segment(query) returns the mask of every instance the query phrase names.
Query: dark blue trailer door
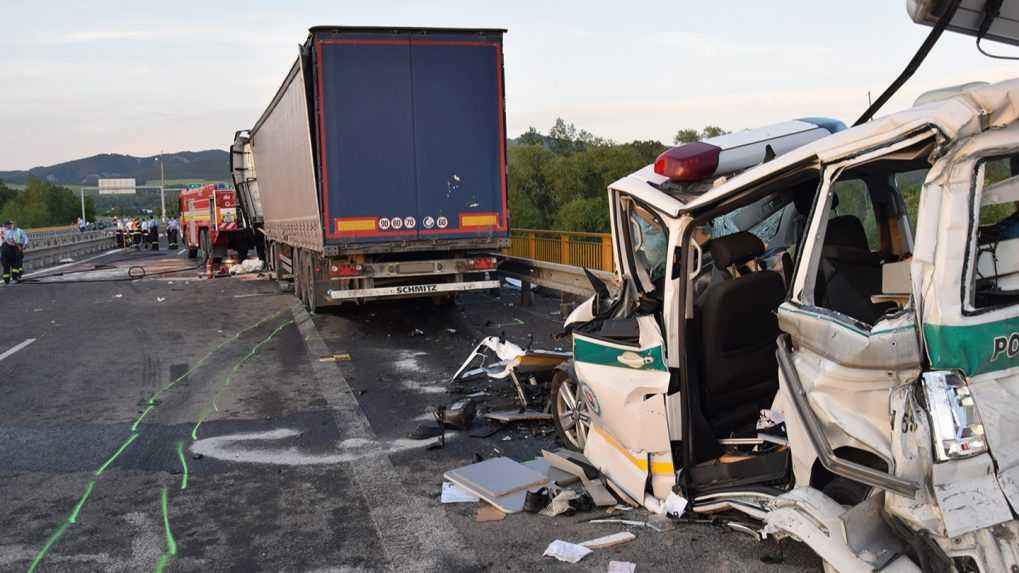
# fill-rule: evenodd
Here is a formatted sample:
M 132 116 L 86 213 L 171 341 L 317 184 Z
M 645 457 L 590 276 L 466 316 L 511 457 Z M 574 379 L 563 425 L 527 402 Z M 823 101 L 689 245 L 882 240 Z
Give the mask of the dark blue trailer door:
M 317 78 L 319 113 L 319 145 L 324 225 L 327 239 L 364 241 L 405 240 L 417 238 L 417 224 L 405 225 L 416 212 L 411 60 L 409 40 L 396 38 L 379 42 L 370 38 L 322 38 L 317 45 Z
M 319 128 L 318 145 L 323 222 L 327 241 L 334 243 L 507 236 L 504 123 L 501 43 L 489 36 L 448 34 L 354 34 L 325 34 L 315 39 L 316 110 Z
M 501 45 L 493 41 L 452 37 L 439 39 L 413 39 L 411 45 L 414 129 L 418 224 L 422 238 L 457 238 L 490 235 L 506 229 L 504 193 L 504 147 Z

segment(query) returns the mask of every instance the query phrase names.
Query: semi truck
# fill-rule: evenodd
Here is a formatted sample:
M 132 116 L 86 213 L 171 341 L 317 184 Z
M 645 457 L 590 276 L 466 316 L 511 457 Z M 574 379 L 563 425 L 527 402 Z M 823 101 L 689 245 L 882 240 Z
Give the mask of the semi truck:
M 254 229 L 263 242 L 266 262 L 279 279 L 293 280 L 295 294 L 312 310 L 319 307 L 387 298 L 430 297 L 446 301 L 457 293 L 499 287 L 492 274 L 498 261 L 492 254 L 509 245 L 502 29 L 471 29 L 328 27 L 312 27 L 283 83 L 253 128 L 236 132 L 231 149 L 231 170 L 244 223 Z

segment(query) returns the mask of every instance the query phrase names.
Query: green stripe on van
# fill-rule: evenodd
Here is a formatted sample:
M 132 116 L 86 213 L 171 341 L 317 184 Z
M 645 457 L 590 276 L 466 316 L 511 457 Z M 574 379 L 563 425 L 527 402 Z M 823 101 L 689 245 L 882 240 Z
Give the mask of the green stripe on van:
M 1007 369 L 1019 366 L 1019 317 L 1013 317 L 1008 319 L 982 324 L 955 326 L 927 324 L 923 327 L 932 366 L 939 369 L 959 369 L 970 376 Z
M 574 338 L 574 358 L 579 362 L 610 366 L 633 370 L 652 370 L 667 371 L 661 346 L 656 346 L 645 350 L 622 349 L 600 344 L 579 338 Z M 639 368 L 631 368 L 617 359 L 626 352 L 631 352 L 652 360 L 645 360 L 645 364 Z

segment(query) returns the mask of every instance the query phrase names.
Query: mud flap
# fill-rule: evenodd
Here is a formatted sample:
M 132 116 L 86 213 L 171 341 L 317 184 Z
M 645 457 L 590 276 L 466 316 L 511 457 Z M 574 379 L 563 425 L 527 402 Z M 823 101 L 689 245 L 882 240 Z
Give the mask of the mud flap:
M 903 554 L 905 549 L 900 540 L 882 518 L 883 494 L 874 495 L 855 507 L 847 509 L 817 490 L 809 487 L 795 489 L 776 498 L 765 520 L 764 534 L 779 537 L 790 536 L 803 542 L 836 570 L 845 573 L 861 573 L 879 570 L 886 572 L 920 572 L 920 568 Z

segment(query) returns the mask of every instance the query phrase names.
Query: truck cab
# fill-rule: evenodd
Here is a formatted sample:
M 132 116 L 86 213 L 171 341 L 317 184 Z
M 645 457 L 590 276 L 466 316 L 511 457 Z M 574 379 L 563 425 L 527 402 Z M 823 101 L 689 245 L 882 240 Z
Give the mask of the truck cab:
M 1010 232 L 1019 195 L 1019 112 L 1011 104 L 1019 94 L 1019 80 L 979 86 L 817 140 L 782 154 L 767 153 L 763 163 L 730 178 L 693 185 L 682 178 L 718 161 L 701 153 L 667 151 L 659 161 L 612 184 L 608 191 L 619 286 L 613 294 L 605 287 L 566 321 L 573 335 L 575 372 L 590 419 L 583 451 L 617 493 L 652 510 L 664 512 L 675 495 L 689 500 L 689 512 L 715 515 L 733 527 L 760 536 L 799 538 L 837 571 L 912 570 L 1006 571 L 1019 569 L 1019 487 L 1019 288 L 1019 251 Z

